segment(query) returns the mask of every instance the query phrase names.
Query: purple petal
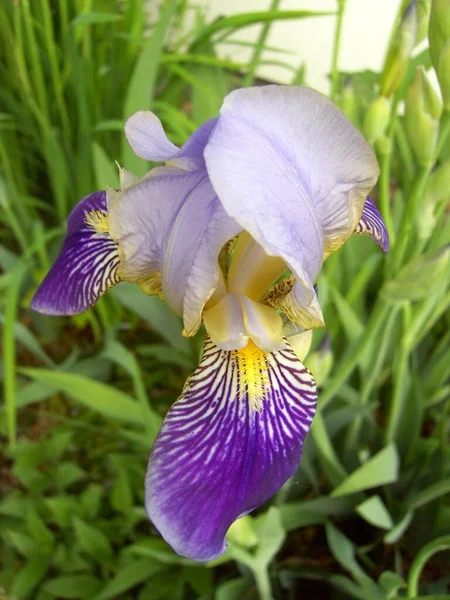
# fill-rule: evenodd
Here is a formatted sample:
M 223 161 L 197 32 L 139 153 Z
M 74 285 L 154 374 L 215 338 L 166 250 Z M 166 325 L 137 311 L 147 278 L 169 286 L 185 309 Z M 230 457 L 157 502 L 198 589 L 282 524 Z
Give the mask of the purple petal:
M 252 408 L 248 395 L 239 386 L 243 376 L 238 371 L 237 353 L 220 350 L 206 339 L 202 362 L 186 384 L 182 395 L 168 413 L 156 441 L 150 458 L 146 481 L 146 507 L 151 519 L 164 538 L 179 554 L 195 560 L 206 561 L 220 556 L 226 549 L 225 535 L 232 522 L 266 502 L 296 471 L 302 454 L 304 441 L 314 414 L 317 397 L 314 379 L 290 348 L 265 355 L 267 364 L 268 386 L 260 411 Z
M 388 232 L 383 219 L 378 209 L 369 195 L 363 208 L 363 212 L 355 233 L 358 234 L 368 235 L 381 247 L 383 251 L 387 253 L 390 245 Z
M 87 213 L 94 210 L 106 213 L 106 195 L 104 191 L 91 194 L 79 202 L 72 211 L 68 219 L 68 231 L 61 252 L 31 301 L 31 308 L 35 311 L 50 315 L 74 315 L 84 312 L 98 300 L 101 295 L 120 281 L 117 272 L 119 261 L 116 243 L 106 234 L 99 234 L 86 224 L 85 218 Z
M 130 144 L 135 153 L 142 158 L 156 162 L 163 162 L 170 161 L 172 165 L 189 171 L 204 168 L 203 150 L 216 123 L 217 119 L 211 119 L 199 128 L 180 149 L 169 140 L 158 117 L 149 111 L 139 111 L 130 117 L 125 126 L 125 133 Z

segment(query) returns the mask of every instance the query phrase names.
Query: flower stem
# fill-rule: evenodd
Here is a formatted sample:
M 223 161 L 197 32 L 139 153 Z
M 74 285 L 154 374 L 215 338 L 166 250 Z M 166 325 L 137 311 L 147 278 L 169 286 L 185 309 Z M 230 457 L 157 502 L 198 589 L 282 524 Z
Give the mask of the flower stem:
M 258 592 L 259 600 L 274 600 L 271 587 L 270 578 L 266 568 L 254 568 L 253 571 Z
M 338 0 L 338 9 L 333 49 L 331 76 L 331 91 L 330 95 L 332 100 L 334 101 L 338 90 L 339 78 L 339 72 L 338 65 L 341 36 L 342 26 L 346 0 Z

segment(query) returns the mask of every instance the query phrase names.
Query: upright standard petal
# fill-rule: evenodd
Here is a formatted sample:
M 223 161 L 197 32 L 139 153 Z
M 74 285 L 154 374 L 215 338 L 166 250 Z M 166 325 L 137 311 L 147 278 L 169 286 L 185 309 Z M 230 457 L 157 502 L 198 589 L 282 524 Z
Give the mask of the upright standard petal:
M 179 554 L 198 561 L 213 560 L 226 550 L 225 533 L 234 521 L 262 504 L 296 472 L 302 453 L 304 441 L 314 414 L 317 397 L 314 379 L 290 348 L 269 354 L 264 353 L 251 343 L 244 349 L 233 352 L 222 351 L 206 340 L 201 363 L 186 384 L 181 396 L 168 413 L 152 450 L 146 478 L 146 507 L 151 519 L 164 538 Z M 265 397 L 256 398 L 262 388 Z
M 118 242 L 121 260 L 119 274 L 123 279 L 140 284 L 146 292 L 152 292 L 155 282 L 159 283 L 160 289 L 168 305 L 178 314 L 184 317 L 186 333 L 191 336 L 201 324 L 201 314 L 205 304 L 214 291 L 219 279 L 218 255 L 225 242 L 238 233 L 241 227 L 226 213 L 216 196 L 204 170 L 189 172 L 170 167 L 161 167 L 158 172 L 112 198 L 109 207 L 111 236 Z
M 355 230 L 360 218 L 367 193 L 373 186 L 378 175 L 378 168 L 374 154 L 362 136 L 330 100 L 311 89 L 270 85 L 262 87 L 233 91 L 225 100 L 219 120 L 205 148 L 206 165 L 212 184 L 229 214 L 262 246 L 267 254 L 283 258 L 304 289 L 296 294 L 308 302 L 313 314 L 317 312 L 312 305 L 315 299 L 313 284 L 325 255 L 338 248 Z
M 160 120 L 155 114 L 149 111 L 139 111 L 129 118 L 125 126 L 125 133 L 132 148 L 137 155 L 147 160 L 157 162 L 165 162 L 170 161 L 170 165 L 190 171 L 204 168 L 203 150 L 216 123 L 217 119 L 212 119 L 203 124 L 180 149 L 167 138 Z
M 380 247 L 386 254 L 389 250 L 389 237 L 387 229 L 383 219 L 378 209 L 372 199 L 368 196 L 365 203 L 362 215 L 355 232 L 357 234 L 369 235 Z
M 51 315 L 74 315 L 84 312 L 98 300 L 100 296 L 121 280 L 118 274 L 119 257 L 117 244 L 110 238 L 107 212 L 106 195 L 104 191 L 90 194 L 78 203 L 69 215 L 67 233 L 61 252 L 31 301 L 31 308 L 35 311 Z

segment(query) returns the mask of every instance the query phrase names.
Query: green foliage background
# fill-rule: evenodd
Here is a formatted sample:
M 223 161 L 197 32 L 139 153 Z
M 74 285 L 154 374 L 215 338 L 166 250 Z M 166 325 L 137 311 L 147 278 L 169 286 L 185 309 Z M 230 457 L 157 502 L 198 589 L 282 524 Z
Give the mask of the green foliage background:
M 399 47 L 406 2 L 400 7 L 383 73 L 339 73 L 338 57 L 345 0 L 336 3 L 336 39 L 331 64 L 331 96 L 375 145 L 382 169 L 377 196 L 391 233 L 393 247 L 387 258 L 366 239 L 352 239 L 326 263 L 318 284 L 328 330 L 315 333 L 313 349 L 306 362 L 320 384 L 318 411 L 298 474 L 265 506 L 232 527 L 227 555 L 213 564 L 200 565 L 176 556 L 148 522 L 143 505 L 143 480 L 150 447 L 164 415 L 197 362 L 201 341 L 181 338 L 179 320 L 157 299 L 145 296 L 136 288 L 121 284 L 84 315 L 74 318 L 50 318 L 30 312 L 29 300 L 60 248 L 69 211 L 81 197 L 93 190 L 118 185 L 115 161 L 140 175 L 149 167 L 131 153 L 123 134 L 124 120 L 136 110 L 150 108 L 159 114 L 171 139 L 180 145 L 202 123 L 217 114 L 224 95 L 232 88 L 254 84 L 256 67 L 263 63 L 268 31 L 274 21 L 309 18 L 311 28 L 321 14 L 313 11 L 284 11 L 276 0 L 269 11 L 232 16 L 210 23 L 186 1 L 167 0 L 148 16 L 142 0 L 4 0 L 0 7 L 0 298 L 3 345 L 1 371 L 4 399 L 0 409 L 0 541 L 0 596 L 5 598 L 119 600 L 353 598 L 369 600 L 404 597 L 448 598 L 450 531 L 449 411 L 450 407 L 449 282 L 450 117 L 447 109 L 441 116 L 435 154 L 425 167 L 416 161 L 408 126 L 396 107 L 406 98 L 418 65 L 432 66 L 428 50 L 412 54 Z M 217 44 L 231 43 L 229 35 L 257 22 L 263 25 L 248 64 L 237 64 L 217 57 Z M 373 105 L 388 83 L 392 88 L 385 117 Z M 413 5 L 426 32 L 427 1 Z M 305 65 L 292 72 L 292 84 L 304 83 Z M 287 56 L 279 49 L 274 49 L 281 65 Z

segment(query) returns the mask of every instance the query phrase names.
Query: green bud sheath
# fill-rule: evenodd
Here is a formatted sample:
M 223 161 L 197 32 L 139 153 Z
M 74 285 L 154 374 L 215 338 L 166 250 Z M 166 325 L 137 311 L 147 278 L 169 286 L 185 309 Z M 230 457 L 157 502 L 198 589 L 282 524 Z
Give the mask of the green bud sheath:
M 391 41 L 385 61 L 380 83 L 380 90 L 382 96 L 390 97 L 394 94 L 401 84 L 406 71 L 409 59 L 416 42 L 417 22 L 417 6 L 415 0 L 412 0 L 405 12 L 396 32 Z
M 363 132 L 367 140 L 371 144 L 373 144 L 385 134 L 387 126 L 389 122 L 391 106 L 391 103 L 389 99 L 385 97 L 378 97 L 370 104 L 365 116 L 363 128 Z
M 437 75 L 443 98 L 445 110 L 450 110 L 450 0 L 433 0 L 430 17 L 429 32 L 429 44 L 431 59 Z
M 430 83 L 423 67 L 418 67 L 416 76 L 408 91 L 406 99 L 405 122 L 407 137 L 416 157 L 418 163 L 423 166 L 431 166 L 433 159 L 437 140 L 439 125 L 439 121 L 442 111 L 442 105 L 438 95 Z

